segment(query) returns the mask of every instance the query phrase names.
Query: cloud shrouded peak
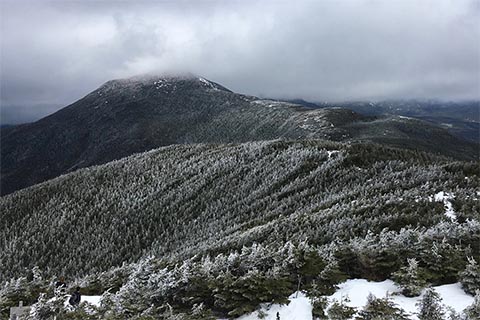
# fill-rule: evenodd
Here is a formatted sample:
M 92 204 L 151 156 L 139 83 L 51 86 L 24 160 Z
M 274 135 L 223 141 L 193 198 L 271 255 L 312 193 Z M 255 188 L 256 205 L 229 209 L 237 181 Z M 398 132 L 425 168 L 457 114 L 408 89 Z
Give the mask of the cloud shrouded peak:
M 1 2 L 1 106 L 50 105 L 64 105 L 79 98 L 108 80 L 148 73 L 189 72 L 203 76 L 238 92 L 262 96 L 291 98 L 296 97 L 319 101 L 370 100 L 401 98 L 479 99 L 480 75 L 480 7 L 478 1 L 457 0 L 393 1 L 366 0 L 352 1 L 217 1 L 64 1 L 7 1 Z

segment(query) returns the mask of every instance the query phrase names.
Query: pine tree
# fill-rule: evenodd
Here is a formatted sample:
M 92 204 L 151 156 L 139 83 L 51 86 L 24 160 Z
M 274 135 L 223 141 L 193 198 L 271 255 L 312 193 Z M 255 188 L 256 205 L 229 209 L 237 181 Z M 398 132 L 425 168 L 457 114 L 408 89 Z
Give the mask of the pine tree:
M 399 283 L 402 289 L 402 294 L 408 297 L 414 297 L 420 295 L 423 289 L 426 285 L 426 281 L 422 279 L 419 268 L 417 260 L 415 258 L 407 259 L 408 265 L 402 268 L 393 275 L 395 282 Z
M 466 308 L 465 311 L 464 311 L 467 318 L 467 320 L 473 320 L 480 319 L 480 290 L 477 290 L 475 295 L 473 304 Z
M 64 319 L 66 313 L 69 313 L 65 307 L 65 302 L 67 298 L 67 295 L 63 295 L 48 299 L 45 294 L 40 294 L 37 303 L 33 304 L 29 315 L 27 316 L 27 320 L 48 320 L 56 317 L 60 319 Z
M 316 284 L 317 286 L 317 290 L 324 295 L 332 295 L 335 291 L 335 285 L 344 281 L 349 277 L 345 274 L 339 269 L 337 261 L 334 259 L 329 262 L 321 272 L 319 276 L 318 275 L 318 280 Z
M 190 314 L 189 319 L 194 320 L 213 320 L 217 318 L 213 317 L 212 312 L 206 308 L 205 307 L 203 303 L 199 303 L 201 304 L 195 304 L 192 308 L 192 310 Z
M 359 312 L 358 317 L 355 318 L 358 320 L 408 320 L 409 318 L 407 314 L 402 309 L 397 307 L 388 297 L 383 299 L 377 298 L 370 293 L 367 298 L 367 303 L 363 309 Z
M 428 288 L 425 292 L 421 300 L 417 305 L 419 306 L 419 311 L 418 316 L 419 320 L 443 320 L 444 318 L 445 312 L 441 303 L 441 299 L 438 293 L 432 288 Z
M 475 294 L 476 290 L 480 290 L 480 266 L 473 257 L 468 257 L 468 263 L 464 271 L 460 273 L 460 281 L 465 292 L 471 294 Z
M 138 263 L 136 268 L 129 277 L 127 282 L 116 295 L 116 299 L 120 306 L 121 312 L 127 315 L 137 314 L 146 309 L 152 304 L 152 293 L 148 285 L 150 279 L 154 277 L 153 257 L 147 257 L 146 259 L 142 260 Z
M 327 319 L 327 317 L 325 313 L 325 311 L 328 305 L 328 299 L 325 297 L 312 297 L 310 299 L 312 306 L 312 317 L 315 319 Z
M 328 318 L 331 320 L 346 320 L 351 319 L 351 318 L 356 312 L 356 308 L 346 305 L 350 300 L 347 298 L 349 297 L 345 297 L 339 302 L 335 299 L 332 304 L 327 311 Z
M 463 316 L 457 312 L 456 311 L 456 310 L 451 307 L 447 307 L 448 315 L 448 320 L 465 320 L 461 317 Z

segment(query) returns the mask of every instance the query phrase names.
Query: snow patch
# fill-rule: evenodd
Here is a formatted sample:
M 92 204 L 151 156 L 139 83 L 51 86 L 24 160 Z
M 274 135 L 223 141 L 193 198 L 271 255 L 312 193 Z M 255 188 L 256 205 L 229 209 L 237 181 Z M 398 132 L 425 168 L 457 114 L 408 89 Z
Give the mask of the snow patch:
M 210 85 L 211 85 L 210 82 L 205 79 L 200 77 L 199 79 L 198 77 L 199 81 L 200 81 L 205 84 Z
M 200 77 L 197 79 L 209 88 L 211 89 L 218 90 L 218 89 L 214 84 L 207 80 L 203 78 Z
M 339 289 L 333 295 L 328 298 L 330 303 L 334 299 L 340 302 L 342 298 L 347 296 L 350 300 L 347 305 L 360 309 L 364 307 L 367 301 L 367 298 L 370 293 L 379 298 L 390 297 L 395 304 L 410 314 L 411 319 L 418 319 L 415 314 L 419 310 L 416 304 L 420 301 L 422 296 L 409 298 L 402 295 L 401 290 L 392 280 L 386 280 L 382 282 L 370 282 L 364 279 L 351 279 L 339 285 Z M 442 303 L 447 307 L 451 307 L 458 312 L 462 312 L 467 307 L 473 303 L 474 298 L 463 291 L 460 283 L 449 284 L 433 287 L 442 299 Z
M 260 311 L 267 315 L 262 319 L 269 320 L 277 320 L 277 312 L 279 313 L 280 319 L 284 320 L 308 320 L 312 319 L 312 306 L 310 300 L 306 297 L 304 293 L 298 292 L 298 297 L 296 292 L 289 297 L 290 303 L 287 305 L 283 305 L 275 304 L 271 305 L 267 304 L 262 304 L 260 310 L 256 311 L 246 315 L 237 318 L 237 320 L 252 320 L 261 319 L 258 317 L 259 311 Z
M 346 304 L 353 307 L 361 308 L 366 304 L 368 295 L 371 293 L 378 298 L 382 298 L 395 292 L 401 291 L 399 287 L 391 280 L 386 280 L 382 282 L 370 282 L 364 279 L 352 279 L 338 285 L 339 289 L 332 295 L 328 297 L 330 302 L 334 299 L 341 301 L 344 297 L 348 296 L 350 301 Z
M 449 218 L 454 222 L 456 221 L 457 217 L 452 204 L 450 200 L 454 199 L 455 197 L 453 193 L 448 193 L 441 191 L 434 195 L 434 198 L 435 202 L 442 202 L 444 203 L 445 211 L 445 215 Z
M 443 300 L 442 303 L 453 308 L 458 312 L 462 311 L 474 302 L 474 297 L 469 295 L 464 292 L 460 283 L 453 283 L 455 284 L 450 284 L 434 287 L 434 288 Z
M 81 302 L 87 302 L 98 307 L 99 305 L 100 307 L 100 303 L 102 296 L 81 296 Z
M 296 105 L 280 101 L 268 100 L 254 100 L 250 102 L 253 103 L 261 105 L 265 107 L 270 107 L 268 108 L 277 107 L 287 107 L 294 106 Z
M 347 296 L 350 301 L 346 303 L 348 306 L 355 307 L 360 310 L 366 305 L 367 298 L 370 293 L 379 298 L 384 298 L 388 296 L 397 306 L 401 308 L 409 314 L 411 320 L 416 320 L 419 318 L 414 314 L 418 312 L 417 303 L 421 300 L 422 296 L 410 298 L 406 297 L 401 294 L 401 290 L 393 281 L 388 279 L 381 282 L 371 282 L 365 279 L 351 279 L 338 285 L 339 289 L 332 295 L 327 297 L 330 305 L 335 300 L 340 301 Z M 259 310 L 237 318 L 237 320 L 255 320 L 259 319 L 259 312 L 263 312 L 266 316 L 262 319 L 272 320 L 276 320 L 277 311 L 281 319 L 296 320 L 312 320 L 312 305 L 310 299 L 306 297 L 303 292 L 293 293 L 289 298 L 290 302 L 288 305 L 270 304 L 262 304 Z M 457 312 L 461 313 L 464 309 L 473 303 L 474 298 L 463 291 L 460 283 L 449 284 L 433 287 L 442 299 L 441 303 L 448 307 L 452 308 Z

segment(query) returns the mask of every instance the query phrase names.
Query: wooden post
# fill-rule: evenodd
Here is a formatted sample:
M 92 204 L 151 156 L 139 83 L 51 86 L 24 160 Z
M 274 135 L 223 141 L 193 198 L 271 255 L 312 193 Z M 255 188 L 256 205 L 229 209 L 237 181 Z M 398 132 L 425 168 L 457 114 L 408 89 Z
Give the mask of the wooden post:
M 300 290 L 301 281 L 301 277 L 302 276 L 298 275 L 298 281 L 297 290 L 295 298 L 298 298 L 298 293 Z

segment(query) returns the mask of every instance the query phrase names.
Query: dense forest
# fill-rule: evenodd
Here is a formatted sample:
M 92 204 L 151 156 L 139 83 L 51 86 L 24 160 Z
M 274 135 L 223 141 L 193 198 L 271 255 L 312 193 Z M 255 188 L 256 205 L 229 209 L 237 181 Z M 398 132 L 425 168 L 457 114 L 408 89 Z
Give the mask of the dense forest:
M 333 293 L 336 284 L 348 278 L 363 278 L 373 280 L 395 279 L 407 296 L 416 296 L 423 287 L 460 281 L 467 292 L 473 295 L 480 287 L 478 263 L 480 259 L 480 163 L 458 161 L 418 151 L 397 149 L 371 144 L 352 144 L 313 140 L 291 141 L 275 140 L 237 144 L 199 144 L 164 147 L 99 166 L 86 168 L 0 198 L 0 210 L 3 214 L 0 227 L 0 280 L 5 284 L 0 292 L 0 308 L 3 313 L 20 300 L 30 303 L 37 301 L 35 317 L 47 319 L 55 313 L 65 318 L 205 319 L 216 317 L 235 317 L 254 310 L 263 302 L 285 302 L 287 296 L 299 288 L 307 293 L 314 303 L 314 315 L 320 318 L 343 319 L 325 313 L 323 296 Z M 72 288 L 78 284 L 84 294 L 105 294 L 101 308 L 85 306 L 68 313 L 52 300 L 55 279 L 65 275 Z M 372 300 L 371 306 L 389 306 L 388 301 Z M 403 319 L 397 309 L 389 319 Z M 469 320 L 479 307 L 471 306 Z

